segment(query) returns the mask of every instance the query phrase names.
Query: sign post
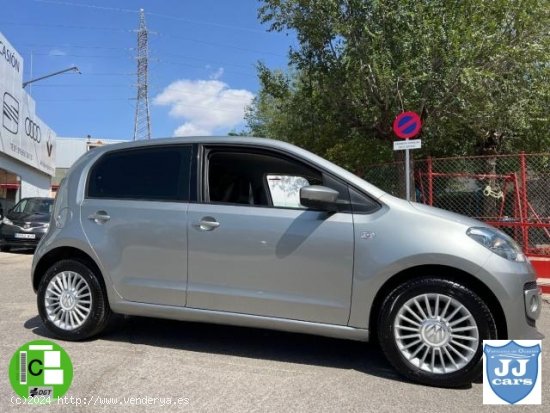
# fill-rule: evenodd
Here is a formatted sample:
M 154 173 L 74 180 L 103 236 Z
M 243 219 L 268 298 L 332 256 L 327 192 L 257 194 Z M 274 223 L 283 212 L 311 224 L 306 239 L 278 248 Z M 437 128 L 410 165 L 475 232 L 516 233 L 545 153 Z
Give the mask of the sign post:
M 421 120 L 418 114 L 414 112 L 404 112 L 398 115 L 397 115 L 393 123 L 393 130 L 396 136 L 405 140 L 403 141 L 397 141 L 393 143 L 393 150 L 405 150 L 405 176 L 406 196 L 406 200 L 410 202 L 410 158 L 409 149 L 416 149 L 421 147 L 421 139 L 412 140 L 408 140 L 415 136 L 420 132 L 421 126 Z

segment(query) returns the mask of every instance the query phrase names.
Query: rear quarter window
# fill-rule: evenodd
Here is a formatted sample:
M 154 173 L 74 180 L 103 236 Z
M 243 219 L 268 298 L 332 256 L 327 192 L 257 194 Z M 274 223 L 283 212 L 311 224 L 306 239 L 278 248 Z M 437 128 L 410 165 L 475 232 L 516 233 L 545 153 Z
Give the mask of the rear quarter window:
M 87 193 L 87 198 L 127 199 L 161 201 L 189 201 L 189 181 L 192 146 L 168 146 L 115 151 L 104 155 L 95 163 L 90 172 L 88 180 Z

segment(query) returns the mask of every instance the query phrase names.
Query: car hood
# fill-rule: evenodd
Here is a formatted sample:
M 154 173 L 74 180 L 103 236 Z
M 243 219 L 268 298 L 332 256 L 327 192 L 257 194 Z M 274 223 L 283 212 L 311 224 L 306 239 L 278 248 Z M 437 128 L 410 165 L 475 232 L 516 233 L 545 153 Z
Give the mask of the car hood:
M 45 223 L 49 223 L 52 214 L 46 213 L 17 213 L 11 212 L 5 216 L 12 221 L 17 222 Z
M 391 204 L 398 205 L 402 208 L 407 209 L 411 208 L 417 211 L 430 216 L 458 223 L 469 227 L 473 226 L 480 227 L 489 227 L 486 223 L 480 221 L 469 217 L 445 210 L 416 202 L 411 202 L 389 195 L 385 195 L 379 198 L 382 202 L 386 202 Z

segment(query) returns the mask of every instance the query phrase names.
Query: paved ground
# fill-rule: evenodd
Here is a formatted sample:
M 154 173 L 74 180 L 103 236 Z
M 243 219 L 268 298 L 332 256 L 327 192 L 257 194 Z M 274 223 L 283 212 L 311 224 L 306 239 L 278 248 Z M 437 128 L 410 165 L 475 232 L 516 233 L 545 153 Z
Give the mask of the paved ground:
M 125 405 L 125 397 L 183 398 L 182 405 L 170 409 L 182 411 L 333 411 L 427 412 L 456 411 L 548 411 L 550 383 L 550 353 L 548 345 L 543 347 L 543 406 L 500 407 L 482 405 L 482 384 L 475 384 L 469 389 L 449 390 L 425 387 L 402 381 L 373 346 L 348 341 L 241 328 L 207 325 L 132 317 L 116 321 L 111 332 L 93 341 L 74 343 L 58 341 L 70 354 L 74 367 L 74 380 L 68 395 L 90 402 L 93 398 L 97 406 L 42 406 L 33 408 L 34 412 L 57 411 L 168 411 L 160 402 L 149 407 Z M 29 276 L 32 256 L 28 253 L 0 253 L 0 411 L 26 411 L 32 407 L 11 405 L 12 390 L 7 380 L 7 366 L 13 352 L 20 346 L 30 340 L 50 337 L 38 318 Z M 545 304 L 538 328 L 550 338 L 550 305 Z M 116 406 L 98 406 L 100 398 L 124 403 Z

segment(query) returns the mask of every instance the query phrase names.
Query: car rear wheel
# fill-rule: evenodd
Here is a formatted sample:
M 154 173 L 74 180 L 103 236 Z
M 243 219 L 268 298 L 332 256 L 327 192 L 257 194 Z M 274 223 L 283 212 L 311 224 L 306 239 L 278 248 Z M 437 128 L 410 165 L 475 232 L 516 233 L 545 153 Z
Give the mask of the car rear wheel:
M 55 335 L 66 340 L 80 340 L 88 338 L 97 334 L 105 328 L 111 314 L 108 304 L 107 297 L 97 274 L 85 263 L 75 260 L 68 259 L 57 262 L 47 270 L 39 285 L 37 297 L 39 314 L 45 326 Z
M 3 252 L 9 252 L 11 248 L 9 248 L 11 247 L 7 245 L 3 245 L 1 246 L 0 247 L 0 251 Z
M 429 385 L 444 387 L 459 387 L 467 385 L 480 376 L 482 365 L 482 343 L 484 339 L 495 339 L 497 334 L 495 321 L 488 307 L 475 292 L 469 288 L 454 281 L 444 279 L 427 277 L 408 281 L 398 287 L 387 296 L 382 305 L 378 322 L 379 330 L 378 335 L 381 346 L 391 364 L 404 376 L 414 381 Z

